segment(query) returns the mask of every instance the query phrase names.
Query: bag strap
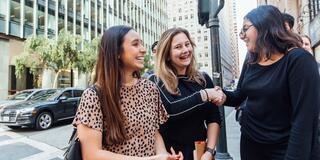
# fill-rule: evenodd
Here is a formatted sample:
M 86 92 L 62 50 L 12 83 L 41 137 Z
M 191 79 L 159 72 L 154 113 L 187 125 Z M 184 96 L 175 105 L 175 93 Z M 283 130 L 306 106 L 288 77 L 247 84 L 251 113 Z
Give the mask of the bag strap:
M 73 131 L 69 140 L 69 144 L 77 135 L 76 132 L 77 134 L 77 128 L 75 127 L 74 126 Z

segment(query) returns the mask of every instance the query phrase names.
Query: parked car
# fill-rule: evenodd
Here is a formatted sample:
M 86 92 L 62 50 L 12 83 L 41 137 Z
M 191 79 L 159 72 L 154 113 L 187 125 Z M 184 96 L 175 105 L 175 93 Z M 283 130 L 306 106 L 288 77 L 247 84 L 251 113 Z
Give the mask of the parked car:
M 30 100 L 7 106 L 1 109 L 0 110 L 0 123 L 4 124 L 13 129 L 18 128 L 22 126 L 34 127 L 39 130 L 49 129 L 55 122 L 62 120 L 73 118 L 75 115 L 79 101 L 83 91 L 83 89 L 68 88 L 66 89 L 50 89 L 45 91 L 45 93 L 37 96 L 33 96 Z
M 0 100 L 0 108 L 4 107 L 4 106 L 17 103 L 23 101 L 29 100 L 32 96 L 36 96 L 37 94 L 41 94 L 41 90 L 42 91 L 47 89 L 29 89 L 21 91 L 20 91 L 13 95 L 8 98 L 9 99 L 4 100 Z

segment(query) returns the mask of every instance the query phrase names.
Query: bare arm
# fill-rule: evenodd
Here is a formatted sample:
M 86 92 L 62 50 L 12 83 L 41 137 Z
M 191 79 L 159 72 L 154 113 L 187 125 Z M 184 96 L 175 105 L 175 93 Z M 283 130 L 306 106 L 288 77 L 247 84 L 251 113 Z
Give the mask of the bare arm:
M 208 127 L 207 131 L 207 135 L 208 139 L 207 140 L 207 147 L 213 149 L 214 149 L 217 143 L 219 132 L 219 128 L 220 128 L 218 123 L 209 123 L 207 129 Z M 211 153 L 207 152 L 205 152 L 201 158 L 201 160 L 210 160 L 215 158 L 213 157 L 212 157 Z
M 156 156 L 150 157 L 135 157 L 118 154 L 108 151 L 102 149 L 102 133 L 94 129 L 92 129 L 80 123 L 77 127 L 77 133 L 81 143 L 82 156 L 84 160 L 124 160 L 128 159 L 133 160 L 156 160 L 157 158 Z
M 164 142 L 160 133 L 158 132 L 160 131 L 156 131 L 155 138 L 156 139 L 155 144 L 156 154 L 168 154 L 168 152 L 166 150 Z

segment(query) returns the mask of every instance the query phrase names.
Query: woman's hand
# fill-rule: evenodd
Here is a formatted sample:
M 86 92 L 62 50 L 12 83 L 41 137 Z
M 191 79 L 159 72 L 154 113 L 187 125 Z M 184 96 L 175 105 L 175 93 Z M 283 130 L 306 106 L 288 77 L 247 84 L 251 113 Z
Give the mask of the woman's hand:
M 183 157 L 182 152 L 179 152 L 177 155 L 176 153 L 172 147 L 170 148 L 171 152 L 171 156 L 169 153 L 162 153 L 152 157 L 151 159 L 154 160 L 183 160 Z
M 207 91 L 209 99 L 209 101 L 217 105 L 217 106 L 221 106 L 225 101 L 226 99 L 226 95 L 225 95 L 220 87 L 216 86 L 215 88 L 211 88 L 205 89 Z
M 212 154 L 208 152 L 206 152 L 201 156 L 201 160 L 214 160 L 214 157 L 212 157 Z

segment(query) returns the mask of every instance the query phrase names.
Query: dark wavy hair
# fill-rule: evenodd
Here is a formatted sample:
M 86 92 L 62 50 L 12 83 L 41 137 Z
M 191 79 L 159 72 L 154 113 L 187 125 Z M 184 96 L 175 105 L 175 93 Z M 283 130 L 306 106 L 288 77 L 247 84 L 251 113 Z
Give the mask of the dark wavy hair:
M 262 60 L 263 56 L 267 58 L 267 60 L 271 58 L 272 54 L 279 52 L 285 55 L 289 49 L 293 47 L 301 47 L 302 45 L 299 35 L 288 31 L 285 28 L 284 22 L 284 18 L 282 14 L 279 9 L 274 6 L 270 5 L 262 5 L 250 11 L 244 18 L 245 19 L 250 21 L 257 30 L 257 38 L 255 48 L 255 53 L 250 55 L 249 62 L 253 63 L 257 63 Z

